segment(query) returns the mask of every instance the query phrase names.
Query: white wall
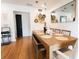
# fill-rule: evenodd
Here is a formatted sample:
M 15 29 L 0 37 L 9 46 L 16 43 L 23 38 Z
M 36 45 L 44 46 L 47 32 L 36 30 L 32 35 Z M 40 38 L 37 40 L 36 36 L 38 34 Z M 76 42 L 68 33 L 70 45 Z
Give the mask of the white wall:
M 11 35 L 12 35 L 12 41 L 16 41 L 15 37 L 16 37 L 16 31 L 15 31 L 16 27 L 15 27 L 15 19 L 14 19 L 14 14 L 13 14 L 13 11 L 22 11 L 22 12 L 30 13 L 30 20 L 32 20 L 32 17 L 33 15 L 32 15 L 32 10 L 34 9 L 32 7 L 28 7 L 28 6 L 12 5 L 12 4 L 3 3 L 1 4 L 2 18 L 1 18 L 1 26 L 5 26 L 6 25 L 11 27 Z M 30 36 L 32 31 L 30 31 Z M 32 15 L 32 16 L 31 16 Z M 30 26 L 31 27 L 31 26 Z

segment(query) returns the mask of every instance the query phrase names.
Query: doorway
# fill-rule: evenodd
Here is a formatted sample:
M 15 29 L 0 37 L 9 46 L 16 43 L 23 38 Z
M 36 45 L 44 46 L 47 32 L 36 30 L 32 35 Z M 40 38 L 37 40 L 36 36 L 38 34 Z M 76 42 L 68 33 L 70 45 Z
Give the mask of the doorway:
M 22 33 L 22 15 L 20 14 L 15 14 L 16 22 L 16 27 L 17 37 L 22 37 L 23 36 Z
M 19 37 L 24 37 L 31 36 L 30 21 L 30 13 L 28 12 L 16 11 L 12 12 L 14 13 L 14 17 L 15 21 L 14 20 L 15 24 L 15 30 L 14 28 L 15 32 L 15 36 L 16 38 Z

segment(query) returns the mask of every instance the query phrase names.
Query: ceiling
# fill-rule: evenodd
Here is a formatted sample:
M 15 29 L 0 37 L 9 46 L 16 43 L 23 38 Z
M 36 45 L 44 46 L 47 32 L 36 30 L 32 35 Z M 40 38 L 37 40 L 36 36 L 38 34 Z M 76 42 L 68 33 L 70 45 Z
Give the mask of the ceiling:
M 61 1 L 63 0 L 3 0 L 0 2 L 5 3 L 7 3 L 20 5 L 25 5 L 37 7 L 42 7 L 42 5 L 46 3 L 47 8 L 51 8 Z M 35 1 L 38 1 L 38 3 L 35 3 Z
M 71 1 L 73 2 L 70 2 L 67 4 L 53 11 L 58 12 L 64 12 L 69 13 L 73 13 L 73 10 L 74 12 L 76 8 L 76 4 L 75 1 Z

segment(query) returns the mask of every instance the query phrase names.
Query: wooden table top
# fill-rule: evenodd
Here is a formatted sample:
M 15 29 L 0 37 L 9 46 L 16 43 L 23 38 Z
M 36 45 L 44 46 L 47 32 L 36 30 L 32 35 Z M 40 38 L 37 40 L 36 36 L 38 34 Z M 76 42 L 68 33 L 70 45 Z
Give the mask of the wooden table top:
M 41 36 L 46 35 L 42 32 L 44 31 L 33 31 L 33 35 L 34 33 L 37 37 L 37 39 L 38 37 L 40 42 L 41 40 L 42 44 L 44 44 L 46 46 L 57 45 L 61 44 L 63 46 L 68 45 L 66 44 L 70 45 L 74 45 L 75 41 L 76 43 L 76 38 L 71 36 L 63 36 L 53 35 L 49 38 L 45 38 Z M 55 37 L 59 37 L 63 38 L 62 37 L 67 39 L 69 40 L 65 40 L 61 39 L 63 40 L 59 40 Z

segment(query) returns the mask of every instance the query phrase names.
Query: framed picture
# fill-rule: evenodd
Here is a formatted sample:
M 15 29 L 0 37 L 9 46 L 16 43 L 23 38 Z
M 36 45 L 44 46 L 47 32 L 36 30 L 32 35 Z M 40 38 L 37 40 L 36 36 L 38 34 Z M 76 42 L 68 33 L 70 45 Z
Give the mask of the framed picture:
M 60 16 L 60 22 L 67 22 L 67 16 Z
M 59 21 L 57 20 L 55 15 L 51 15 L 51 23 L 57 23 Z

